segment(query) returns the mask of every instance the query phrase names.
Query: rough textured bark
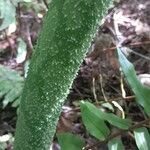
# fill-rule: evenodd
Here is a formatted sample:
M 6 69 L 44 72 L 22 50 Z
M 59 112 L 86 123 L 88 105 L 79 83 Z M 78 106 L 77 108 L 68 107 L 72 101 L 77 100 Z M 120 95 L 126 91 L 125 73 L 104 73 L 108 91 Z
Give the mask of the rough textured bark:
M 70 87 L 75 77 L 80 65 L 83 60 L 88 49 L 91 41 L 97 28 L 98 24 L 104 13 L 111 1 L 109 0 L 53 0 L 45 17 L 44 24 L 35 49 L 35 52 L 31 61 L 30 67 L 28 75 L 23 92 L 22 97 L 16 131 L 15 140 L 14 150 L 48 150 L 51 142 L 53 138 L 55 131 L 57 122 L 62 109 L 62 106 L 67 95 Z

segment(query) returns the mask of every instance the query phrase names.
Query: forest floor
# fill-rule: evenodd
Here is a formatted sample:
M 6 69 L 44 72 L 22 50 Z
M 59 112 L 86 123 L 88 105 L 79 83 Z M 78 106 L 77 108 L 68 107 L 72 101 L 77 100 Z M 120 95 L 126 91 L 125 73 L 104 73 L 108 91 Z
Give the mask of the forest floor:
M 88 53 L 81 66 L 77 76 L 73 84 L 63 109 L 57 128 L 57 133 L 66 132 L 70 132 L 82 135 L 88 144 L 88 145 L 92 145 L 98 141 L 90 136 L 85 130 L 80 118 L 79 103 L 80 100 L 87 100 L 93 103 L 108 101 L 110 102 L 115 101 L 124 109 L 125 115 L 133 120 L 135 124 L 148 118 L 147 117 L 137 103 L 131 89 L 126 82 L 119 68 L 119 64 L 116 55 L 116 45 L 120 45 L 128 58 L 134 65 L 137 74 L 144 85 L 150 87 L 150 75 L 143 80 L 143 76 L 150 74 L 150 1 L 146 0 L 128 0 L 124 1 L 122 0 L 109 10 L 107 15 L 104 19 L 103 23 L 99 28 L 99 30 L 92 42 Z M 42 6 L 39 13 L 36 13 L 35 9 L 31 8 L 27 8 L 23 5 L 18 5 L 17 10 L 17 28 L 11 33 L 7 30 L 2 30 L 0 33 L 0 62 L 1 66 L 9 68 L 18 72 L 22 78 L 26 74 L 27 66 L 32 55 L 33 46 L 35 45 L 38 34 L 41 28 L 43 15 L 45 14 L 46 7 Z M 12 140 L 13 142 L 17 115 L 17 108 L 18 104 L 14 103 L 17 98 L 13 99 L 13 106 L 11 102 L 6 100 L 7 91 L 6 94 L 0 97 L 0 145 L 2 140 L 3 146 L 0 146 L 0 150 L 12 150 Z M 135 150 L 137 149 L 132 132 L 126 132 L 118 136 L 121 137 L 126 150 Z M 112 108 L 108 105 L 103 105 L 104 110 L 109 112 L 112 111 L 119 116 L 121 116 L 121 112 L 116 107 Z M 106 143 L 103 143 L 92 148 L 92 150 L 108 150 Z M 58 150 L 60 149 L 56 138 L 54 139 L 53 150 Z M 3 78 L 4 73 L 0 73 L 0 78 Z M 9 77 L 9 71 L 7 75 Z M 4 104 L 6 104 L 4 108 Z

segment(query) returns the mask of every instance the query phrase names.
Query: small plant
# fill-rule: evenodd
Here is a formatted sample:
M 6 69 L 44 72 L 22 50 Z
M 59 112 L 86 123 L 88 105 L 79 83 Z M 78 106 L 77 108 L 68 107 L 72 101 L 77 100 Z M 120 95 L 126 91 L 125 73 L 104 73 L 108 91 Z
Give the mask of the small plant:
M 139 150 L 148 150 L 150 149 L 150 145 L 149 143 L 150 139 L 150 135 L 147 128 L 142 126 L 146 123 L 149 123 L 150 121 L 149 119 L 142 121 L 137 124 L 133 125 L 132 121 L 128 119 L 123 119 L 114 114 L 101 111 L 101 109 L 95 106 L 91 103 L 89 102 L 81 101 L 80 105 L 81 111 L 82 121 L 86 128 L 89 133 L 97 139 L 101 141 L 98 142 L 93 144 L 93 145 L 81 147 L 85 150 L 93 149 L 96 146 L 100 145 L 103 143 L 109 144 L 108 145 L 109 150 L 123 150 L 125 149 L 122 141 L 120 137 L 123 133 L 130 131 L 134 133 L 134 136 L 136 144 Z M 143 86 L 140 82 L 137 77 L 133 66 L 127 59 L 124 55 L 121 50 L 121 48 L 117 48 L 118 54 L 118 58 L 122 69 L 126 77 L 126 78 L 134 92 L 138 103 L 143 107 L 145 111 L 148 116 L 150 115 L 150 106 L 149 102 L 150 94 L 150 89 L 146 87 Z M 58 137 L 59 142 L 62 148 L 66 147 L 67 140 L 69 135 L 66 132 L 65 134 L 61 133 L 61 138 Z M 77 150 L 81 148 L 80 144 L 77 144 L 77 141 L 79 141 L 79 143 L 84 142 L 83 138 L 82 141 L 79 136 L 77 140 L 73 140 L 72 144 Z M 112 133 L 111 128 L 106 125 L 106 122 L 115 127 L 122 130 L 115 131 L 115 133 Z M 76 135 L 72 135 L 72 137 L 75 136 Z M 69 150 L 69 148 L 64 149 Z
M 19 73 L 16 71 L 0 65 L 0 97 L 2 101 L 2 108 L 4 108 L 9 104 L 7 103 L 11 103 L 13 107 L 17 107 L 18 106 L 20 101 L 20 97 L 22 93 L 22 89 L 24 84 L 24 80 L 23 77 L 21 77 Z

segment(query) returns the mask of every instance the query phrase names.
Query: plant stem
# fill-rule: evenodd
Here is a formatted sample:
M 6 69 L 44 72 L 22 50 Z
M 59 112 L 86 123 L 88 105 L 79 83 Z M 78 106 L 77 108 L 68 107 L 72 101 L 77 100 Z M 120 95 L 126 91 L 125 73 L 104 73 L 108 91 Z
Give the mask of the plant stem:
M 69 90 L 81 64 L 87 52 L 93 37 L 95 34 L 100 20 L 103 16 L 109 5 L 113 1 L 107 0 L 54 0 L 49 4 L 49 9 L 45 18 L 43 27 L 40 35 L 38 39 L 36 47 L 30 64 L 27 78 L 25 84 L 22 96 L 17 124 L 15 139 L 14 150 L 48 150 L 53 139 L 55 133 L 57 122 L 59 118 L 64 102 L 69 92 Z

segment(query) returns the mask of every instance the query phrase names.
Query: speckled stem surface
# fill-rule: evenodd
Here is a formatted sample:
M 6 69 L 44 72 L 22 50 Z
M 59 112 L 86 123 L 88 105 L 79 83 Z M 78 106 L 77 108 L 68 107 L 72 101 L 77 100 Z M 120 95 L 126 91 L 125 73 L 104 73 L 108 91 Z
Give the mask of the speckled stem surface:
M 91 41 L 96 31 L 99 22 L 103 15 L 107 9 L 111 1 L 109 0 L 53 0 L 50 4 L 49 10 L 46 15 L 44 20 L 44 24 L 35 49 L 31 62 L 30 67 L 23 92 L 20 106 L 20 110 L 18 119 L 17 124 L 17 128 L 15 138 L 14 150 L 48 150 L 53 139 L 54 134 L 56 129 L 56 125 L 64 103 L 72 83 L 83 60 L 90 45 L 90 41 Z

